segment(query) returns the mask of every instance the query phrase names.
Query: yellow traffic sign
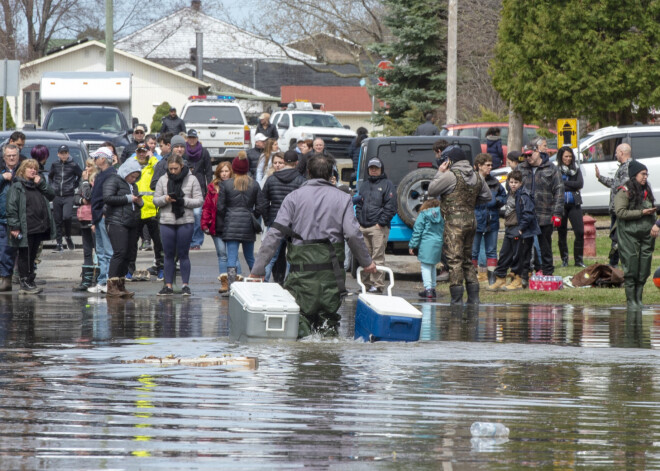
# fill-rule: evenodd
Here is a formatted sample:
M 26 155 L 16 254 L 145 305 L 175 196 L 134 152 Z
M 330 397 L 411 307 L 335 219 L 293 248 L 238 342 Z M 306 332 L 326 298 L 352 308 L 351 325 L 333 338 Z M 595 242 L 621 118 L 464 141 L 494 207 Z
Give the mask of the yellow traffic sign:
M 557 123 L 558 147 L 568 146 L 572 148 L 577 148 L 577 119 L 558 119 Z

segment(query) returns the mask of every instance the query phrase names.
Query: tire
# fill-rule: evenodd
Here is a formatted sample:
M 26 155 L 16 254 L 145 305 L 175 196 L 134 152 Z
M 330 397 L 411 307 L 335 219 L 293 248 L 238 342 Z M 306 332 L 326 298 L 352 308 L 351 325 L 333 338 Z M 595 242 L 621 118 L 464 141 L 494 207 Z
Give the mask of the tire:
M 427 193 L 429 185 L 438 171 L 432 168 L 423 168 L 411 172 L 402 178 L 398 186 L 397 191 L 398 215 L 405 224 L 412 228 L 421 206 L 423 202 L 430 198 Z

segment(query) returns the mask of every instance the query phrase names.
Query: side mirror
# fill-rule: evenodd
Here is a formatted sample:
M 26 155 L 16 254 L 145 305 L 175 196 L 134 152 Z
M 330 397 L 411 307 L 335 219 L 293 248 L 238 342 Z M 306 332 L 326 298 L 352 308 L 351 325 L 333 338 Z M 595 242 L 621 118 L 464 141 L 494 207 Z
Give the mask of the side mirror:
M 351 168 L 342 168 L 341 171 L 341 181 L 350 182 L 352 185 L 354 181 L 355 183 L 356 177 L 356 173 L 355 169 Z
M 131 126 L 133 129 L 139 124 L 139 121 L 137 117 L 133 117 L 132 119 Z M 131 132 L 132 134 L 132 129 Z
M 350 130 L 350 125 L 343 125 L 343 128 L 349 130 Z

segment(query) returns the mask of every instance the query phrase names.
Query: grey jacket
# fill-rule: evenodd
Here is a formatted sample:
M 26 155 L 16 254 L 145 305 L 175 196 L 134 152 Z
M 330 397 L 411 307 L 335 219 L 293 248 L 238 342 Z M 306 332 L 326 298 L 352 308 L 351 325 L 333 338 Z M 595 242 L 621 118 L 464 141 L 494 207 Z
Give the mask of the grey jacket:
M 354 211 L 351 196 L 335 187 L 330 182 L 320 179 L 313 179 L 307 181 L 304 185 L 290 193 L 284 200 L 277 214 L 275 221 L 281 225 L 290 227 L 305 240 L 322 239 L 327 238 L 334 243 L 346 241 L 361 267 L 365 267 L 371 265 L 372 261 L 360 230 Z M 277 229 L 270 227 L 263 241 L 251 272 L 259 277 L 265 275 L 265 267 L 272 258 L 284 235 Z M 303 242 L 293 239 L 292 243 L 296 245 Z
M 475 185 L 477 181 L 477 176 L 476 172 L 467 160 L 462 160 L 452 164 L 451 169 L 445 172 L 438 171 L 429 186 L 428 191 L 429 196 L 439 197 L 453 192 L 456 186 L 456 176 L 452 170 L 456 170 L 460 171 L 467 185 Z M 492 198 L 491 192 L 484 178 L 482 181 L 482 186 L 477 199 L 476 205 L 484 204 L 490 202 Z
M 185 196 L 184 203 L 185 208 L 183 217 L 176 219 L 172 210 L 172 205 L 165 200 L 168 193 L 167 189 L 168 175 L 164 174 L 157 182 L 153 198 L 153 202 L 155 206 L 160 208 L 160 224 L 175 225 L 181 225 L 189 223 L 194 223 L 193 209 L 203 205 L 204 199 L 198 179 L 193 174 L 188 174 L 183 181 L 182 190 Z
M 619 187 L 623 186 L 629 179 L 628 167 L 633 158 L 631 158 L 619 166 L 613 178 L 601 175 L 598 179 L 600 183 L 611 189 L 610 194 L 609 210 L 611 214 L 615 214 L 614 199 L 615 195 Z

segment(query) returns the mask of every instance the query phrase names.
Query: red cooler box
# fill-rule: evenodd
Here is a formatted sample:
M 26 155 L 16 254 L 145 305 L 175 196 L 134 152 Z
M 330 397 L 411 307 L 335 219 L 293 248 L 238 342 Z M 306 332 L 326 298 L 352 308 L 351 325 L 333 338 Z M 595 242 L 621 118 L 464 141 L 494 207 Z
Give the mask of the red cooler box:
M 354 338 L 372 342 L 379 341 L 401 341 L 410 342 L 419 340 L 421 327 L 422 313 L 403 298 L 393 296 L 391 291 L 394 283 L 392 270 L 385 267 L 377 267 L 379 271 L 383 271 L 389 274 L 390 284 L 387 289 L 387 296 L 366 293 L 365 287 L 361 281 L 361 268 L 358 268 L 357 275 L 358 284 L 362 287 L 362 292 L 358 298 L 355 320 L 355 333 Z

